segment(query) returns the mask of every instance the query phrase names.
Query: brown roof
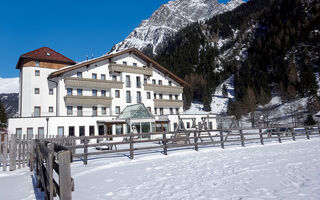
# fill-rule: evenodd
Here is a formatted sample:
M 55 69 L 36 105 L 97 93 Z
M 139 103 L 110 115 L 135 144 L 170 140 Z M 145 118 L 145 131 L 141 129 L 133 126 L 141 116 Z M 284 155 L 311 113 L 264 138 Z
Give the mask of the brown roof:
M 88 65 L 115 57 L 126 53 L 131 53 L 135 55 L 148 63 L 152 63 L 154 67 L 166 75 L 170 77 L 182 85 L 184 85 L 189 87 L 191 86 L 182 79 L 161 65 L 138 50 L 135 48 L 131 48 L 114 54 L 106 55 L 103 56 L 98 58 L 83 62 L 77 64 L 63 69 L 57 71 L 50 74 L 49 78 L 52 78 L 57 77 L 65 73 Z
M 37 49 L 24 54 L 20 56 L 19 60 L 16 66 L 17 69 L 21 67 L 20 66 L 24 58 L 34 59 L 38 60 L 56 62 L 65 64 L 69 64 L 71 65 L 76 64 L 76 62 L 57 52 L 47 47 L 44 47 Z

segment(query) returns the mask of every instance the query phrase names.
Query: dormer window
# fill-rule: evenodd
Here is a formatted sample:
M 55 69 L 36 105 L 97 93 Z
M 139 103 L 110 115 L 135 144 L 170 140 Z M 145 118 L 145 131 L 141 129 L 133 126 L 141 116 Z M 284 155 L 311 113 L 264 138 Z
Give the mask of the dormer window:
M 134 65 L 136 68 L 137 64 L 138 63 L 133 63 L 133 67 Z
M 39 60 L 36 60 L 35 62 L 35 66 L 38 67 L 39 67 Z
M 123 61 L 123 65 L 127 65 L 127 62 L 125 61 Z
M 46 52 L 46 53 L 47 56 L 51 56 L 51 53 L 50 52 Z
M 77 72 L 77 78 L 82 78 L 82 72 Z

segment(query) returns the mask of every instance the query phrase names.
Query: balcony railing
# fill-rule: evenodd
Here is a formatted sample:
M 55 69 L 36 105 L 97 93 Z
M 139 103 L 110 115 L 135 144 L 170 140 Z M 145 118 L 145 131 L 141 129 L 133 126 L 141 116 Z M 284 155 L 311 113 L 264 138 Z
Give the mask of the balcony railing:
M 109 69 L 110 73 L 117 72 L 124 72 L 128 73 L 143 74 L 148 76 L 152 76 L 152 69 L 148 68 L 132 66 L 125 65 L 112 63 L 110 64 L 109 65 Z
M 163 93 L 178 94 L 183 93 L 183 87 L 175 86 L 160 85 L 148 84 L 144 84 L 144 89 L 149 91 L 153 91 L 159 93 Z
M 181 100 L 177 100 L 161 99 L 154 99 L 154 106 L 157 107 L 170 107 L 174 108 L 179 107 L 183 107 L 183 101 Z
M 65 103 L 68 105 L 100 105 L 111 106 L 112 102 L 112 98 L 110 97 L 91 96 L 90 96 L 65 96 Z
M 96 79 L 80 78 L 69 77 L 65 78 L 65 85 L 66 87 L 91 88 L 100 89 L 113 88 L 122 89 L 123 87 L 123 82 L 119 81 L 105 80 Z

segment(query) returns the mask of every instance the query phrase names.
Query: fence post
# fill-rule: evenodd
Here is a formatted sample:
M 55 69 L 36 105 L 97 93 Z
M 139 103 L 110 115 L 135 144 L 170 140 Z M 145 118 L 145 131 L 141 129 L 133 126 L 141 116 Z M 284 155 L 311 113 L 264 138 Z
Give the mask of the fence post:
M 4 134 L 4 142 L 3 146 L 4 144 L 3 153 L 3 171 L 6 171 L 7 169 L 7 160 L 8 154 L 7 156 L 8 150 L 8 135 L 6 134 Z
M 194 132 L 194 140 L 195 150 L 198 151 L 198 137 L 197 132 Z
M 318 126 L 318 131 L 320 137 L 320 126 Z
M 22 139 L 20 134 L 20 138 L 19 136 L 18 140 L 19 138 L 18 143 L 18 169 L 21 169 L 21 149 L 22 145 L 21 147 L 22 143 L 21 145 L 22 140 L 21 142 Z
M 244 141 L 244 139 L 243 130 L 240 130 L 240 135 L 242 148 L 243 147 L 245 146 Z
M 26 145 L 26 135 L 23 135 L 22 148 L 22 167 L 24 168 L 25 167 L 26 159 L 26 153 L 25 155 L 26 147 L 25 149 Z
M 223 135 L 223 131 L 220 131 L 220 138 L 221 148 L 224 149 L 224 142 Z
M 133 143 L 133 134 L 131 134 L 130 137 L 130 159 L 133 159 L 134 158 L 133 151 L 134 146 Z
M 293 126 L 292 129 L 292 133 L 291 131 L 293 141 L 297 140 L 295 138 L 295 132 Z
M 48 191 L 49 193 L 49 200 L 53 200 L 53 195 L 54 197 L 53 192 L 54 192 L 53 189 L 53 159 L 54 159 L 52 151 L 54 151 L 54 144 L 52 143 L 48 143 L 47 145 L 48 149 L 52 150 L 50 151 L 47 160 L 48 158 L 47 163 L 47 167 L 49 178 L 48 176 L 49 189 L 48 187 L 49 191 Z M 31 170 L 31 166 L 34 164 L 30 164 L 30 172 Z M 34 143 L 34 140 L 31 141 Z
M 279 143 L 281 143 L 281 135 L 279 131 L 278 132 L 277 134 Z
M 9 153 L 10 157 L 10 166 L 9 170 L 12 171 L 16 170 L 16 161 L 17 145 L 17 139 L 15 134 L 11 134 L 11 142 L 10 140 L 11 145 Z
M 163 144 L 163 151 L 164 155 L 167 155 L 167 145 L 166 136 L 166 132 L 164 132 L 163 135 L 163 140 L 162 138 Z
M 30 161 L 29 159 L 30 165 L 30 171 L 33 171 L 34 165 L 34 153 L 35 139 L 33 139 L 31 140 L 30 149 Z
M 262 130 L 263 129 L 259 129 L 259 132 L 261 145 L 264 145 L 263 137 Z
M 84 147 L 85 145 L 84 150 L 84 165 L 87 165 L 88 161 L 88 144 L 89 140 L 87 139 L 85 139 L 84 142 Z
M 70 159 L 71 155 L 70 157 L 71 152 L 69 151 L 61 151 L 63 152 L 59 152 L 58 156 L 59 164 L 59 186 L 60 190 L 59 192 L 59 196 L 61 200 L 68 200 L 72 199 L 72 189 L 71 178 Z
M 307 127 L 305 127 L 306 132 L 306 136 L 309 141 L 310 138 L 309 133 L 307 129 Z
M 3 159 L 1 159 L 2 156 L 3 158 L 3 153 L 2 148 L 3 146 L 2 141 L 2 137 L 0 133 L 0 165 L 1 167 L 1 160 L 3 163 Z

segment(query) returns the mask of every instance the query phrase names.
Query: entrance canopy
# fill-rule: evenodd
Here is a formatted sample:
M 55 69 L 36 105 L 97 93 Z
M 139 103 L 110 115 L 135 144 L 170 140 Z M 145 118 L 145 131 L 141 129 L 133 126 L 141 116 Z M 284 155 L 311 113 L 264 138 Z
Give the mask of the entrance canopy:
M 144 119 L 155 119 L 155 118 L 148 110 L 144 105 L 145 104 L 134 104 L 136 105 L 131 105 L 126 107 L 118 116 L 117 119 L 124 120 Z

